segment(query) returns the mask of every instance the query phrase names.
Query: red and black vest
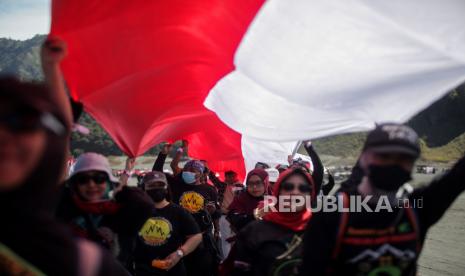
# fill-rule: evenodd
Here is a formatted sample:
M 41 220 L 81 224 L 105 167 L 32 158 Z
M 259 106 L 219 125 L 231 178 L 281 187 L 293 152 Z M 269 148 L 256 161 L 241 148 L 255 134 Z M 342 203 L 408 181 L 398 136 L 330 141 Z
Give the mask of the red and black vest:
M 354 213 L 346 212 L 341 214 L 340 222 L 336 244 L 333 254 L 332 266 L 328 273 L 330 275 L 361 275 L 373 276 L 377 275 L 392 276 L 414 275 L 416 271 L 416 264 L 421 248 L 420 232 L 416 215 L 413 208 L 406 208 L 404 209 L 396 209 L 388 216 L 384 213 L 371 213 L 368 217 L 366 213 Z M 349 198 L 346 193 L 342 193 L 343 204 L 347 209 L 349 205 Z M 381 227 L 375 225 L 385 225 Z

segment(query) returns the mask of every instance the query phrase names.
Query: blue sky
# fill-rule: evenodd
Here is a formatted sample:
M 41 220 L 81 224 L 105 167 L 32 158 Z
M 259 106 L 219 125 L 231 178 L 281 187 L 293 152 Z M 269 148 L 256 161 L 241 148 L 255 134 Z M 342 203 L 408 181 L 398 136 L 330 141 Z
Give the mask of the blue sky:
M 49 32 L 50 24 L 50 0 L 0 0 L 0 37 L 4 37 L 22 40 L 30 38 L 37 34 L 45 34 Z

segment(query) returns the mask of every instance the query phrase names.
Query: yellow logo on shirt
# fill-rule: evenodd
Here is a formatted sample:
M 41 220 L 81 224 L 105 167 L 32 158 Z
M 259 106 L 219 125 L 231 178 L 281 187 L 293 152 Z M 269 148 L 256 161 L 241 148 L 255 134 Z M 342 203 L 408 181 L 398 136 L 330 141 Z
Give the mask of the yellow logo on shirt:
M 196 192 L 190 191 L 182 194 L 179 201 L 180 205 L 191 213 L 196 213 L 203 209 L 204 207 L 205 200 L 203 196 Z
M 162 217 L 154 217 L 147 220 L 140 231 L 139 235 L 147 245 L 155 246 L 159 246 L 165 244 L 170 237 L 172 230 L 172 225 L 169 221 Z

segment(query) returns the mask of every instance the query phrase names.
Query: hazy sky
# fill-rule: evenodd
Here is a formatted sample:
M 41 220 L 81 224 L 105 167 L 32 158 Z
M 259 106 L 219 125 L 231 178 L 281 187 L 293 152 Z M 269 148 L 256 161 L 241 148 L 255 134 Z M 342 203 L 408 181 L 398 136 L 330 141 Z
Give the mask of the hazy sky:
M 49 32 L 50 24 L 50 0 L 0 0 L 0 37 L 4 37 L 22 40 L 30 38 L 37 34 L 46 34 Z

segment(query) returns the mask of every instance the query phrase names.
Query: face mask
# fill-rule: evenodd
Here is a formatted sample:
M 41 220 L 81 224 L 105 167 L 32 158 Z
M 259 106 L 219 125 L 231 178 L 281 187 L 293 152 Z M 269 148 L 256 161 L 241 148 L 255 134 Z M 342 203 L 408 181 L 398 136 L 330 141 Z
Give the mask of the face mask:
M 384 166 L 370 165 L 368 168 L 369 171 L 368 176 L 370 181 L 373 186 L 379 189 L 386 191 L 397 191 L 402 185 L 411 180 L 411 176 L 409 172 L 402 168 L 401 166 L 397 165 Z
M 192 172 L 191 172 L 186 171 L 182 172 L 182 179 L 183 179 L 185 183 L 190 184 L 195 184 L 196 182 L 196 174 Z
M 167 192 L 167 190 L 165 189 L 160 188 L 158 189 L 154 189 L 147 191 L 147 192 L 152 199 L 157 203 L 162 201 L 166 198 Z

